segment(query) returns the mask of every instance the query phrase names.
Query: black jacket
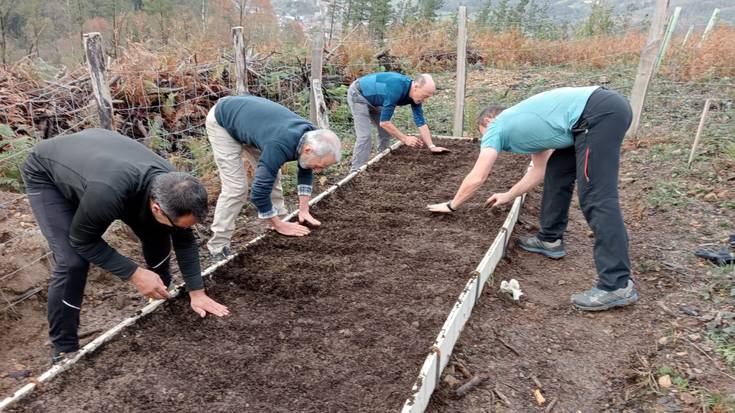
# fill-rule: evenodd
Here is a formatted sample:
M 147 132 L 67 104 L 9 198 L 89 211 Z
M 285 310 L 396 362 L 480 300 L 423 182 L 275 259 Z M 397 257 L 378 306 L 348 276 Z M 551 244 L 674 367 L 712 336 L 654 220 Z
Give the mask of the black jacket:
M 48 139 L 36 145 L 27 159 L 23 171 L 24 179 L 35 183 L 53 183 L 67 199 L 78 206 L 70 228 L 70 243 L 82 258 L 126 280 L 131 276 L 139 265 L 119 253 L 102 239 L 102 235 L 115 220 L 119 219 L 133 228 L 152 229 L 169 232 L 183 277 L 189 290 L 203 289 L 197 242 L 191 229 L 177 229 L 158 223 L 153 216 L 149 206 L 149 193 L 152 180 L 158 174 L 175 171 L 171 164 L 134 140 L 106 129 L 89 129 L 74 134 Z

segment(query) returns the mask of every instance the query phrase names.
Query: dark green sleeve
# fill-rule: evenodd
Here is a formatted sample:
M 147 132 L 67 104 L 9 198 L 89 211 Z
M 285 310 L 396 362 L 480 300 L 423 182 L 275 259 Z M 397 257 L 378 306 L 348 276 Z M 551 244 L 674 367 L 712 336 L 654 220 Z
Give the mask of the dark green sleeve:
M 177 229 L 172 232 L 172 242 L 173 246 L 181 273 L 188 291 L 203 289 L 204 285 L 201 273 L 201 269 L 198 246 L 192 230 L 188 229 L 185 230 Z

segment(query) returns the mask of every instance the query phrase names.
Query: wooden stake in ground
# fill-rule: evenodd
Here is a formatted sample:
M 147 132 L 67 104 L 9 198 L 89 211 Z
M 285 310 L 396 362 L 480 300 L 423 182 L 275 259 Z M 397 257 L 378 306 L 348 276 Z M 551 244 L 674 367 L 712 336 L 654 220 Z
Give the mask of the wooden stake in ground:
M 674 31 L 677 25 L 678 21 L 681 11 L 682 7 L 676 7 L 669 21 L 661 48 L 658 55 L 654 69 L 655 74 L 665 58 L 666 52 Z
M 465 6 L 459 6 L 458 15 L 457 53 L 456 93 L 455 98 L 455 108 L 453 128 L 453 136 L 463 136 L 464 116 L 464 106 L 466 83 L 466 58 L 467 36 L 467 14 Z
M 232 28 L 232 32 L 234 55 L 236 82 L 236 88 L 235 93 L 238 95 L 248 94 L 247 73 L 247 53 L 246 46 L 243 35 L 243 27 L 239 26 Z
M 315 99 L 316 109 L 317 111 L 316 116 L 317 118 L 316 123 L 318 128 L 323 129 L 329 129 L 329 122 L 326 104 L 322 91 L 321 80 L 317 79 L 312 79 L 312 94 Z
M 705 122 L 709 110 L 711 99 L 707 99 L 704 106 L 694 141 L 690 154 L 688 162 L 688 166 L 691 166 L 697 147 L 698 146 Z
M 107 62 L 103 47 L 103 40 L 101 34 L 97 32 L 92 32 L 84 34 L 84 44 L 88 68 L 90 74 L 93 91 L 98 108 L 101 128 L 102 127 L 113 131 L 113 105 L 106 72 L 107 66 Z
M 666 14 L 669 4 L 669 0 L 656 0 L 655 8 L 645 47 L 642 50 L 630 101 L 633 113 L 633 119 L 630 127 L 628 131 L 629 135 L 636 136 L 639 126 L 644 103 L 648 87 L 653 74 L 655 60 L 661 45 L 666 19 Z
M 311 80 L 318 80 L 321 84 L 322 76 L 323 40 L 323 33 L 320 31 L 315 31 L 313 39 L 312 59 L 311 72 Z M 310 119 L 312 123 L 316 124 L 318 120 L 317 116 L 318 110 L 315 98 L 314 93 L 310 93 Z

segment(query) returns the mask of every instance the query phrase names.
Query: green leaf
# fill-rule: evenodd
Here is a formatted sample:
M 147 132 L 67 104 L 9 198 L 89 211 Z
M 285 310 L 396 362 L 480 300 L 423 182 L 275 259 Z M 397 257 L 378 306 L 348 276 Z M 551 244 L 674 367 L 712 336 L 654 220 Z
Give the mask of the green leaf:
M 0 124 L 0 135 L 4 138 L 14 138 L 15 134 L 10 126 L 6 124 Z

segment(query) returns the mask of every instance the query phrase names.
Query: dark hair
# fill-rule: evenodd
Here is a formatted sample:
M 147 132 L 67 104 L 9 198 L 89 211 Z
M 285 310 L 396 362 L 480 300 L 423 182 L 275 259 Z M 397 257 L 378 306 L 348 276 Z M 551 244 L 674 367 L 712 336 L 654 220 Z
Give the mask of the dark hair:
M 151 186 L 150 196 L 154 201 L 158 203 L 162 210 L 174 220 L 186 215 L 193 214 L 199 222 L 203 222 L 206 218 L 208 207 L 208 196 L 206 191 L 201 182 L 187 173 L 179 172 L 167 172 L 154 177 Z
M 499 114 L 507 108 L 501 105 L 488 105 L 485 109 L 481 111 L 477 117 L 476 121 L 476 125 L 479 129 L 480 126 L 486 127 L 488 122 L 485 122 L 485 118 L 494 118 Z

